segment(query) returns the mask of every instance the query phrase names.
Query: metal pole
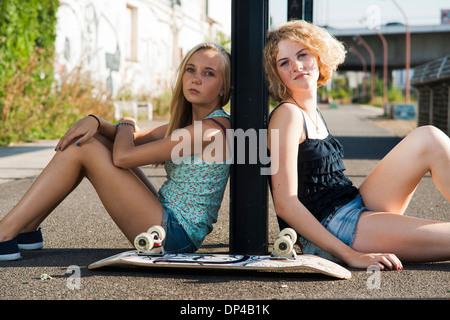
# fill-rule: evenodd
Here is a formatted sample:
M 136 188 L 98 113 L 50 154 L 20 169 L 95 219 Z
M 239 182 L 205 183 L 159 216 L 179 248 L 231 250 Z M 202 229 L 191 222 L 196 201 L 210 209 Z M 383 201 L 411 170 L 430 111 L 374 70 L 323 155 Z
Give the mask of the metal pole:
M 359 34 L 356 34 L 356 36 L 360 42 L 366 49 L 369 53 L 371 60 L 371 98 L 370 100 L 372 104 L 374 101 L 375 96 L 374 92 L 375 86 L 375 56 L 373 51 L 371 48 Z
M 405 102 L 408 103 L 410 102 L 410 27 L 408 18 L 401 6 L 398 4 L 396 0 L 392 0 L 393 2 L 401 12 L 405 20 L 406 31 L 405 46 L 405 67 L 406 73 L 405 78 L 406 76 L 405 93 Z
M 363 72 L 362 95 L 364 98 L 367 94 L 366 82 L 367 78 L 367 63 L 363 55 L 359 52 L 355 46 L 351 44 L 350 47 L 351 51 L 359 58 L 361 62 L 363 67 Z
M 268 112 L 268 97 L 263 66 L 263 50 L 265 43 L 268 26 L 268 14 L 269 0 L 232 0 L 232 84 L 231 117 L 235 136 L 238 129 L 247 134 L 257 133 L 258 146 L 251 146 L 251 139 L 247 139 L 244 147 L 241 140 L 234 139 L 234 162 L 231 169 L 230 184 L 230 252 L 245 254 L 266 254 L 268 250 L 268 201 L 267 176 L 261 174 L 262 167 L 259 148 L 260 135 L 267 133 L 258 131 L 267 128 Z M 257 163 L 249 163 L 249 152 L 255 152 L 255 147 L 258 149 Z M 237 152 L 246 154 L 245 163 L 237 163 Z M 267 155 L 267 149 L 262 151 Z
M 383 107 L 386 111 L 386 106 L 388 101 L 387 98 L 387 86 L 388 58 L 388 45 L 386 40 L 384 36 L 381 32 L 376 29 L 375 30 L 375 31 L 379 37 L 382 42 L 383 48 Z
M 288 0 L 288 20 L 295 19 L 301 19 L 310 22 L 314 21 L 313 20 L 313 0 Z
M 313 0 L 303 0 L 304 5 L 304 9 L 303 18 L 304 20 L 309 22 L 313 22 Z

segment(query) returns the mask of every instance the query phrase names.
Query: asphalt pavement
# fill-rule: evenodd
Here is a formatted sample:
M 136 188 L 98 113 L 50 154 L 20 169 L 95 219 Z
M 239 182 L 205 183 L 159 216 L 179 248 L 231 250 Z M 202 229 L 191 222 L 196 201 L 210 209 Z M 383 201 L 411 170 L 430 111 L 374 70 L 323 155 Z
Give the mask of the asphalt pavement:
M 226 316 L 236 316 L 227 305 L 247 305 L 247 312 L 239 315 L 251 315 L 249 306 L 256 312 L 255 305 L 262 312 L 264 305 L 271 316 L 291 307 L 310 304 L 318 308 L 323 300 L 341 301 L 432 300 L 448 300 L 450 296 L 450 262 L 405 264 L 402 271 L 376 273 L 372 271 L 351 269 L 352 278 L 348 280 L 338 280 L 322 275 L 309 272 L 241 272 L 223 271 L 117 268 L 89 270 L 88 265 L 98 260 L 133 248 L 108 215 L 88 181 L 84 181 L 54 211 L 42 225 L 45 248 L 37 251 L 22 252 L 22 260 L 10 262 L 0 262 L 0 300 L 27 302 L 34 301 L 129 300 L 159 301 L 164 309 L 173 314 L 206 311 L 203 306 L 216 307 L 216 316 L 225 315 L 226 307 L 230 313 Z M 358 186 L 384 155 L 402 139 L 392 131 L 373 124 L 382 110 L 367 106 L 340 105 L 337 109 L 322 107 L 322 112 L 332 133 L 344 144 L 346 172 L 350 179 Z M 0 217 L 4 216 L 19 200 L 52 157 L 56 141 L 41 141 L 0 148 Z M 442 221 L 449 221 L 450 204 L 437 190 L 429 176 L 424 176 L 405 214 Z M 227 253 L 229 249 L 229 194 L 227 190 L 214 231 L 208 236 L 199 252 Z M 144 167 L 145 173 L 158 188 L 166 177 L 163 168 Z M 279 231 L 272 204 L 270 200 L 269 219 L 269 240 L 272 245 Z M 141 127 L 157 125 L 155 121 L 140 122 Z M 175 305 L 165 304 L 165 300 L 172 301 Z

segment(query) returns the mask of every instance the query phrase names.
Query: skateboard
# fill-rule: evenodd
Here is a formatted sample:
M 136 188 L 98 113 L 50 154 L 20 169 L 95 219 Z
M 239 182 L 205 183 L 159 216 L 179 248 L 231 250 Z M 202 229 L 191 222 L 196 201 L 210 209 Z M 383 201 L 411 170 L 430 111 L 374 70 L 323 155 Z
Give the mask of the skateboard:
M 206 254 L 208 253 L 176 254 L 170 254 L 165 252 L 162 244 L 165 236 L 164 229 L 158 225 L 150 228 L 147 232 L 139 234 L 135 239 L 134 243 L 136 250 L 127 251 L 98 261 L 89 265 L 88 269 L 95 269 L 108 266 L 134 266 L 158 268 L 185 268 L 235 270 L 274 271 L 291 271 L 300 272 L 308 271 L 322 274 L 339 279 L 347 279 L 351 278 L 351 272 L 339 264 L 317 256 L 304 254 L 297 254 L 294 249 L 294 245 L 297 239 L 297 235 L 295 231 L 289 228 L 282 230 L 275 242 L 271 255 Z

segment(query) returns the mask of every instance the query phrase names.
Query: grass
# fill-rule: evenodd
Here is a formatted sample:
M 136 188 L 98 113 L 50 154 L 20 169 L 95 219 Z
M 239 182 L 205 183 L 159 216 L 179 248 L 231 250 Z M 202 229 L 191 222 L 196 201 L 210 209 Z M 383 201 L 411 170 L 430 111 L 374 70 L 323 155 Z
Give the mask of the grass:
M 84 73 L 81 67 L 76 68 L 62 79 L 60 83 L 46 81 L 47 85 L 42 80 L 49 75 L 42 74 L 38 77 L 32 77 L 38 68 L 40 51 L 36 50 L 24 68 L 13 75 L 11 79 L 0 89 L 3 93 L 3 97 L 0 102 L 0 115 L 1 119 L 0 134 L 0 145 L 8 145 L 12 143 L 34 141 L 40 139 L 53 139 L 61 137 L 73 123 L 91 113 L 107 119 L 112 119 L 114 111 L 110 97 L 102 87 L 91 79 L 88 73 Z

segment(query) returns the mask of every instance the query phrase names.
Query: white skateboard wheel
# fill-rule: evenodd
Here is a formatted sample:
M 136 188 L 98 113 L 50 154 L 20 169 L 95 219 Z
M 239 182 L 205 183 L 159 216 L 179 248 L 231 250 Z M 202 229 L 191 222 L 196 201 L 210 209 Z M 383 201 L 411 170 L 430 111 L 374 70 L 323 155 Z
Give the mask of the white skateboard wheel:
M 161 226 L 157 226 L 159 225 L 155 226 L 154 226 L 148 229 L 147 233 L 150 234 L 156 235 L 159 241 L 160 239 L 161 241 L 165 239 L 165 235 L 166 235 L 164 228 Z
M 274 251 L 280 256 L 286 256 L 290 255 L 294 248 L 294 245 L 290 237 L 286 236 L 282 236 L 277 239 L 274 244 Z
M 285 228 L 280 232 L 279 237 L 287 236 L 291 238 L 292 242 L 295 244 L 297 240 L 297 234 L 295 230 L 291 228 Z
M 149 251 L 153 248 L 154 244 L 153 235 L 148 233 L 142 233 L 135 237 L 134 244 L 136 249 L 141 252 L 145 252 Z

